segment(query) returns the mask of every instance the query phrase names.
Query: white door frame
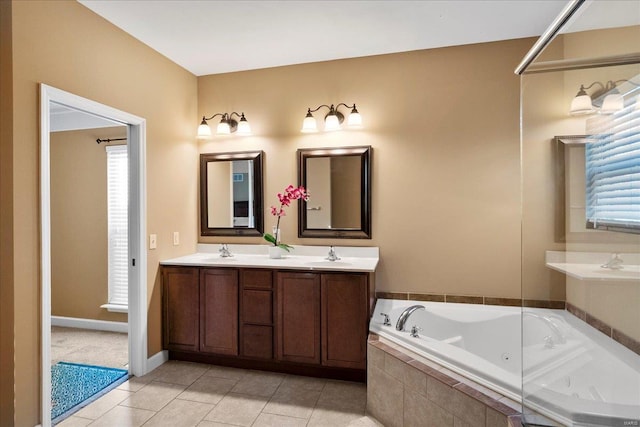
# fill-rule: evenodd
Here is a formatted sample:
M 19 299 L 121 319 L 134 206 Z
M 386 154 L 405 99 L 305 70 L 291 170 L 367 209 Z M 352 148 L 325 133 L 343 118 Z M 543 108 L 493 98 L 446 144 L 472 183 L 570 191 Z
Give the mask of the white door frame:
M 146 229 L 146 120 L 130 114 L 44 84 L 40 84 L 40 193 L 41 227 L 41 352 L 42 403 L 41 426 L 51 427 L 51 248 L 50 199 L 50 101 L 122 124 L 127 126 L 129 165 L 129 256 L 130 260 L 128 273 L 129 287 L 128 337 L 129 355 L 129 373 L 136 376 L 141 376 L 147 373 L 147 278 Z

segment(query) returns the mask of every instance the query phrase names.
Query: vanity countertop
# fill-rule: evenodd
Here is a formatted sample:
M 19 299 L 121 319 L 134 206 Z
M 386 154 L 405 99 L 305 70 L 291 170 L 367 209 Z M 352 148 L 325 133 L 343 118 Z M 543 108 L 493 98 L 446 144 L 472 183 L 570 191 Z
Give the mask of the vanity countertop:
M 290 253 L 285 253 L 281 259 L 273 259 L 268 256 L 268 245 L 239 245 L 229 244 L 228 247 L 233 256 L 228 258 L 221 257 L 218 251 L 222 245 L 216 244 L 198 244 L 196 253 L 176 258 L 161 261 L 160 265 L 171 266 L 229 267 L 260 268 L 356 272 L 375 272 L 379 259 L 379 247 L 346 247 L 334 246 L 335 252 L 340 259 L 335 261 L 329 261 L 325 259 L 329 251 L 329 246 L 294 246 Z

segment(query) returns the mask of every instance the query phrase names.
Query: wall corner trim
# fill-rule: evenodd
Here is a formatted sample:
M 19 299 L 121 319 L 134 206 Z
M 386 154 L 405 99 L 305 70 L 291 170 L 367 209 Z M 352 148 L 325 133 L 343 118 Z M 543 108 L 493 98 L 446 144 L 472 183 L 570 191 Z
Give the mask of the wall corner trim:
M 51 325 L 55 326 L 86 329 L 104 331 L 124 333 L 128 333 L 128 323 L 124 322 L 107 321 L 57 316 L 51 316 Z

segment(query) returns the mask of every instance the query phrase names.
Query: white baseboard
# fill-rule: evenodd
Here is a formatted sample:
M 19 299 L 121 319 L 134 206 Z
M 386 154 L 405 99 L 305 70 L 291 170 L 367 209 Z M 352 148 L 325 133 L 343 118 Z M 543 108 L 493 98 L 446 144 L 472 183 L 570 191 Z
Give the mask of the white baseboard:
M 168 361 L 168 351 L 164 350 L 157 353 L 151 357 L 147 359 L 147 373 L 151 372 L 152 371 L 161 365 Z
M 116 332 L 128 333 L 128 323 L 124 322 L 106 321 L 88 319 L 64 317 L 60 316 L 51 316 L 51 325 L 56 326 L 85 329 Z

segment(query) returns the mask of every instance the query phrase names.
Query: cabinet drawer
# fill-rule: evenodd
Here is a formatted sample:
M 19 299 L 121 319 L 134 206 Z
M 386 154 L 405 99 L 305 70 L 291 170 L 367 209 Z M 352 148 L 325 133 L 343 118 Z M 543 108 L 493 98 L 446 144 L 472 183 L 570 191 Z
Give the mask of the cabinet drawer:
M 251 357 L 267 359 L 273 359 L 273 330 L 271 326 L 247 325 L 242 326 L 242 356 L 247 357 Z
M 263 289 L 270 290 L 273 288 L 272 271 L 270 270 L 247 269 L 243 269 L 241 272 L 241 286 L 244 288 Z
M 272 291 L 255 290 L 245 290 L 242 291 L 242 319 L 242 323 L 253 323 L 271 325 L 273 322 L 273 310 Z

